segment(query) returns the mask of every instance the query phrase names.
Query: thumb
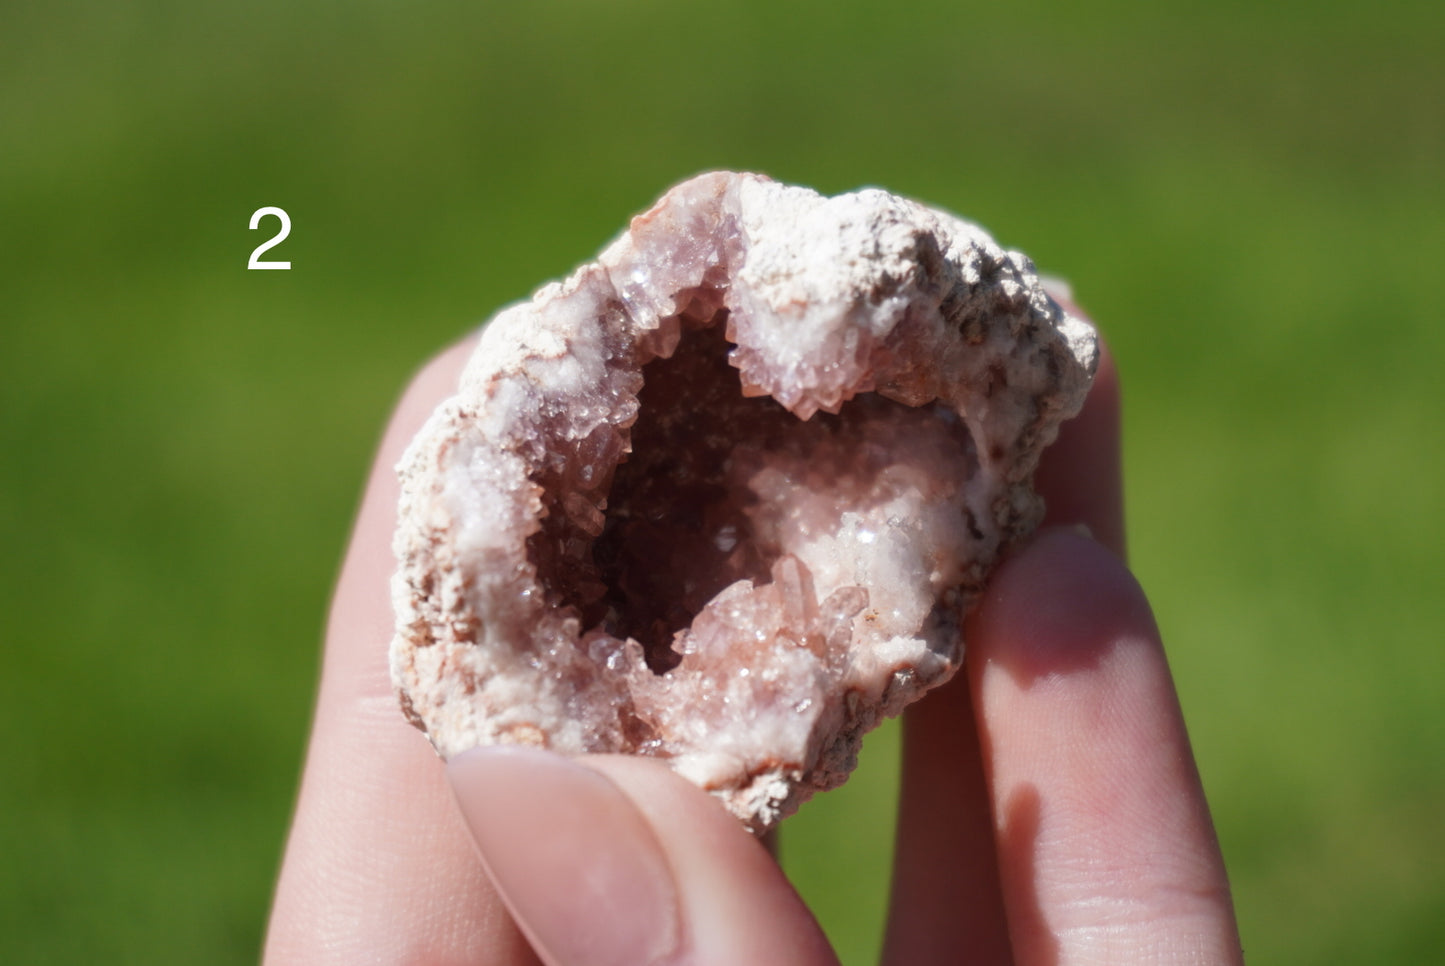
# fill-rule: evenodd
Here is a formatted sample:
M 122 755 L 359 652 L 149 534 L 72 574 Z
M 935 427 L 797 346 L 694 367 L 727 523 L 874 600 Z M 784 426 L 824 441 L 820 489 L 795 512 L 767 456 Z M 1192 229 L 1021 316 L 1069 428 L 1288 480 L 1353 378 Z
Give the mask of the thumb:
M 658 763 L 636 758 L 597 756 L 575 761 L 529 747 L 499 746 L 473 750 L 453 758 L 447 768 L 453 791 L 489 874 L 522 931 L 548 966 L 706 966 L 742 963 L 818 966 L 837 963 L 817 924 L 769 854 L 717 801 Z

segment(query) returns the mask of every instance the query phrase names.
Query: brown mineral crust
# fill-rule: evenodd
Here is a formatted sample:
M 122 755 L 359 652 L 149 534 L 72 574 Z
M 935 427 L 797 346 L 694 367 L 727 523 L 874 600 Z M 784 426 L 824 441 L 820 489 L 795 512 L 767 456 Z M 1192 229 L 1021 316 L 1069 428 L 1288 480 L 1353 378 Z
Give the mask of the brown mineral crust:
M 1081 403 L 1097 358 L 1093 332 L 1046 297 L 1026 257 L 1002 250 L 973 225 L 875 190 L 829 199 L 754 175 L 712 173 L 677 186 L 591 264 L 492 320 L 454 398 L 439 409 L 404 456 L 394 595 L 398 618 L 391 663 L 404 710 L 444 756 L 490 741 L 540 744 L 566 753 L 621 752 L 655 756 L 717 795 L 755 831 L 768 829 L 814 791 L 839 784 L 853 767 L 862 733 L 953 673 L 960 661 L 962 616 L 1004 544 L 1032 530 L 1043 510 L 1029 483 L 1040 451 Z

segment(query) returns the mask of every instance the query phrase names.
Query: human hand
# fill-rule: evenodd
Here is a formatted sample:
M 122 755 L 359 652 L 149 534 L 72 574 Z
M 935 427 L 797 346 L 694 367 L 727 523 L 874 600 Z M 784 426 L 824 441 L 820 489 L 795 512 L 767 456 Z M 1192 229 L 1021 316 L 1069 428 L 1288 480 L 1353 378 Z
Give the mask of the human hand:
M 1237 963 L 1241 956 L 1224 870 L 1156 627 L 1144 596 L 1123 564 L 1117 377 L 1107 356 L 1082 415 L 1067 424 L 1038 471 L 1052 526 L 1001 564 L 967 627 L 967 670 L 905 714 L 903 772 L 892 898 L 884 958 L 886 964 L 1118 962 Z M 763 846 L 713 799 L 653 761 L 607 755 L 574 761 L 531 749 L 499 748 L 468 752 L 444 766 L 396 707 L 386 664 L 392 617 L 388 586 L 398 490 L 391 467 L 428 414 L 455 386 L 471 343 L 445 353 L 414 381 L 392 419 L 370 480 L 333 602 L 313 732 L 266 945 L 266 963 L 533 964 L 539 962 L 523 933 L 554 966 L 836 963 L 820 929 Z

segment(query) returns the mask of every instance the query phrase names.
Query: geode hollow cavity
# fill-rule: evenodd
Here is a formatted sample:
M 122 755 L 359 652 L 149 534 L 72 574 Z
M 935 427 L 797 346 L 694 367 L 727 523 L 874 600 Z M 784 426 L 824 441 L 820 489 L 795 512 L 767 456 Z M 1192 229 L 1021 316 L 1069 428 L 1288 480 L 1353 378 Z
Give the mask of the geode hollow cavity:
M 960 663 L 962 618 L 1003 546 L 1034 529 L 1043 512 L 1030 481 L 1041 451 L 1081 405 L 1098 359 L 1094 331 L 1046 295 L 1029 260 L 958 218 L 873 189 L 831 198 L 752 174 L 708 173 L 676 186 L 590 264 L 498 314 L 485 328 L 456 395 L 437 410 L 404 455 L 394 591 L 397 625 L 390 662 L 404 711 L 444 757 L 487 742 L 531 743 L 569 754 L 616 752 L 653 756 L 716 795 L 754 831 L 767 830 L 811 795 L 846 780 L 865 732 L 952 675 Z

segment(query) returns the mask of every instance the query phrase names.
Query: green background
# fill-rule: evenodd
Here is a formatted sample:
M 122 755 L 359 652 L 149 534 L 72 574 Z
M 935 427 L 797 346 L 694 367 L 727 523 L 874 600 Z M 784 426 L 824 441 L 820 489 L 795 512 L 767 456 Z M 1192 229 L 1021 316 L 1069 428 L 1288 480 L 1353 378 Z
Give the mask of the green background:
M 305 739 L 325 603 L 380 425 L 411 371 L 490 312 L 586 259 L 669 184 L 705 168 L 755 169 L 831 193 L 873 183 L 971 216 L 1072 284 L 1110 338 L 1124 373 L 1131 556 L 1163 627 L 1233 881 L 1246 950 L 1256 963 L 1423 963 L 1445 946 L 1445 718 L 1442 714 L 1441 368 L 1445 339 L 1438 283 L 1445 255 L 1445 16 L 1439 3 L 919 3 L 906 8 L 859 3 L 538 2 L 524 5 L 262 0 L 248 5 L 4 3 L 0 24 L 0 963 L 243 963 L 256 959 Z M 897 733 L 888 728 L 871 742 L 858 781 L 810 806 L 785 828 L 786 863 L 850 965 L 872 961 L 881 931 Z M 269 204 L 289 211 L 294 232 L 270 257 L 292 260 L 291 272 L 247 272 L 249 213 Z

